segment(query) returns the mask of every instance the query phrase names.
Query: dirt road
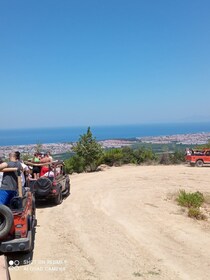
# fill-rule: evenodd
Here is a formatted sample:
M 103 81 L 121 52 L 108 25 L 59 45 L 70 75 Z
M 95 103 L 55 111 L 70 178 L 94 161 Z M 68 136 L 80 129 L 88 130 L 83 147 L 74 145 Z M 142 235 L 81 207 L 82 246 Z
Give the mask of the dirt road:
M 152 279 L 177 280 L 181 279 L 188 280 L 206 280 L 210 278 L 210 221 L 198 221 L 188 218 L 181 207 L 177 206 L 174 200 L 174 194 L 180 189 L 192 191 L 210 192 L 210 168 L 195 168 L 184 166 L 126 166 L 111 168 L 105 171 L 88 174 L 72 175 L 71 180 L 72 187 L 71 194 L 60 206 L 55 207 L 37 208 L 38 225 L 36 231 L 35 247 L 32 264 L 19 266 L 10 269 L 12 280 L 42 280 L 68 280 L 72 279 L 85 280 L 113 280 Z M 13 261 L 20 260 L 20 257 L 13 256 Z M 23 263 L 27 264 L 27 258 L 22 258 Z

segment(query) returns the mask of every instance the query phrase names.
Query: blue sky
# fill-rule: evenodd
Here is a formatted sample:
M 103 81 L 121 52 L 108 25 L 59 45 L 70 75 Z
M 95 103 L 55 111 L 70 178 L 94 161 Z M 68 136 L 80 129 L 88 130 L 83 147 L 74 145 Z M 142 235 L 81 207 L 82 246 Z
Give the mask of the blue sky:
M 1 97 L 0 128 L 27 127 L 80 126 L 91 125 L 130 124 L 173 122 L 194 122 L 210 120 L 210 57 L 209 53 L 210 47 L 210 0 L 201 0 L 76 0 L 16 0 L 6 1 L 0 0 L 0 91 Z

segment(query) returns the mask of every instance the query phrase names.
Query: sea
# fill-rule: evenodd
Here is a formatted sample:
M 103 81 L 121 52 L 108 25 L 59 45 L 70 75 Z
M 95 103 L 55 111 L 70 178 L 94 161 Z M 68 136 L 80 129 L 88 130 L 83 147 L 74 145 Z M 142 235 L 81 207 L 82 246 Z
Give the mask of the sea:
M 180 134 L 184 134 L 203 133 L 210 132 L 210 122 L 203 123 L 177 123 L 147 124 L 125 125 L 94 126 L 90 127 L 94 137 L 98 140 L 121 139 L 133 139 L 138 137 L 155 136 L 171 135 Z M 78 141 L 79 137 L 83 134 L 87 132 L 87 127 L 63 127 L 49 128 L 5 129 L 0 129 L 0 146 L 23 145 L 34 144 L 57 143 L 68 143 Z

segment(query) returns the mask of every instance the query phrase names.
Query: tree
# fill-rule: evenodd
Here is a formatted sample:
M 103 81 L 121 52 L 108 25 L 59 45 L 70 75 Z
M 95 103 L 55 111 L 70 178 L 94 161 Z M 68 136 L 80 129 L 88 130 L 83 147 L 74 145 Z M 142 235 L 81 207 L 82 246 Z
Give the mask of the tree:
M 84 159 L 75 154 L 74 156 L 70 157 L 70 158 L 65 160 L 65 168 L 66 172 L 72 174 L 74 172 L 80 173 L 84 172 L 85 168 Z
M 80 136 L 79 140 L 75 146 L 73 146 L 72 150 L 76 153 L 78 157 L 82 158 L 85 168 L 86 171 L 95 171 L 98 165 L 99 160 L 103 153 L 102 146 L 97 142 L 95 137 L 93 137 L 93 136 L 89 126 L 87 130 L 87 133 Z

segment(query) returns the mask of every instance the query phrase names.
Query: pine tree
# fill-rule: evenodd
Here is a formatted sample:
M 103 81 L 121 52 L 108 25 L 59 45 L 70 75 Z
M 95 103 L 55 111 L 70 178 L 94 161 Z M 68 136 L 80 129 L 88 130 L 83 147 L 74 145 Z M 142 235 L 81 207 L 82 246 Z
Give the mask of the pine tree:
M 98 162 L 103 153 L 102 146 L 97 142 L 95 137 L 93 137 L 93 136 L 89 126 L 87 130 L 87 133 L 80 136 L 79 140 L 76 145 L 72 148 L 73 150 L 77 155 L 78 156 L 83 159 L 86 171 L 95 171 L 97 167 Z

